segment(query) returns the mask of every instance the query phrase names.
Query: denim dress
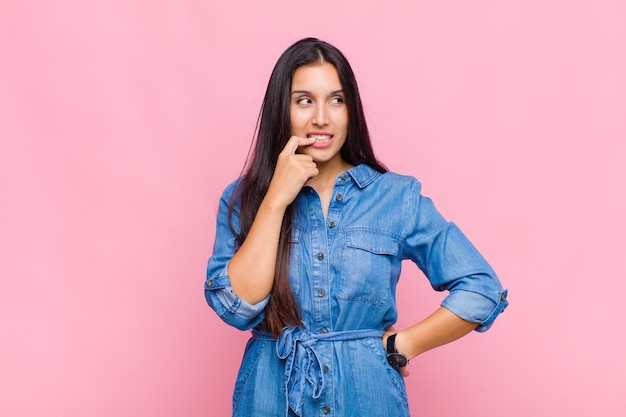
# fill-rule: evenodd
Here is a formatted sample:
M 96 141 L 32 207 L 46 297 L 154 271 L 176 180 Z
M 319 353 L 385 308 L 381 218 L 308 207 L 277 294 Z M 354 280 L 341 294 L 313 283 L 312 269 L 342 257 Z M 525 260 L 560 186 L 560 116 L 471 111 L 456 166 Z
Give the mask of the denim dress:
M 422 196 L 420 183 L 414 178 L 389 172 L 382 174 L 363 163 L 337 175 L 328 213 L 325 219 L 319 197 L 313 188 L 305 186 L 295 200 L 296 211 L 291 238 L 290 284 L 301 314 L 303 325 L 284 329 L 277 340 L 263 328 L 264 311 L 268 298 L 252 306 L 232 292 L 227 266 L 234 253 L 235 238 L 228 224 L 228 204 L 238 181 L 227 186 L 221 198 L 213 254 L 209 260 L 204 288 L 207 302 L 226 323 L 242 330 L 251 330 L 233 393 L 233 416 L 387 416 L 400 417 L 409 415 L 406 389 L 400 372 L 389 365 L 381 338 L 386 328 L 394 324 L 397 318 L 396 289 L 403 260 L 411 260 L 422 270 L 436 291 L 449 291 L 441 305 L 464 319 L 479 323 L 478 331 L 486 331 L 508 304 L 507 296 L 493 270 L 455 224 L 447 221 L 440 215 L 429 198 Z M 235 230 L 239 227 L 237 206 L 231 218 Z

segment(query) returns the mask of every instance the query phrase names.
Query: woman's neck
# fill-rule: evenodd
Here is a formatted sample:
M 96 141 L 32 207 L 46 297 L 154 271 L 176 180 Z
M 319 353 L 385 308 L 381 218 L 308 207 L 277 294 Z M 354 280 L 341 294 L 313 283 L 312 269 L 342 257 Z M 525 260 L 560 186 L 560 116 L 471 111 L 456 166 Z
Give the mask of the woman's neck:
M 354 166 L 342 160 L 336 162 L 330 161 L 324 164 L 318 164 L 319 174 L 307 183 L 315 189 L 319 196 L 321 202 L 324 218 L 327 217 L 328 210 L 337 175 L 340 173 L 353 167 Z
M 340 158 L 317 164 L 319 172 L 317 176 L 307 183 L 318 191 L 326 189 L 333 189 L 337 175 L 341 172 L 346 171 L 354 166 L 346 162 Z

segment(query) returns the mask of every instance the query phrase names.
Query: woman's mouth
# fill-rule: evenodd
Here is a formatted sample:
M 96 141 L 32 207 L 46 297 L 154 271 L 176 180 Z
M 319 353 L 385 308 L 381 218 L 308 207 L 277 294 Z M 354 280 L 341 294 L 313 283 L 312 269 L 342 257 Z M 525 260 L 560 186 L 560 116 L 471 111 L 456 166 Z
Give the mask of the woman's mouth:
M 332 137 L 332 135 L 328 134 L 310 134 L 306 137 L 317 140 L 315 141 L 318 142 L 328 142 Z

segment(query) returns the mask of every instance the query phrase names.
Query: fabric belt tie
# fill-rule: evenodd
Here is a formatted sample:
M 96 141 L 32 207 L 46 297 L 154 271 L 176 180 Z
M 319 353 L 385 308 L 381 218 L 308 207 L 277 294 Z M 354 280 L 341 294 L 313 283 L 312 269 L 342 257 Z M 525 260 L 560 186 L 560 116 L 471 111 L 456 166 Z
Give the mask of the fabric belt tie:
M 341 341 L 354 340 L 371 337 L 380 337 L 384 336 L 384 330 L 374 329 L 353 330 L 321 333 L 313 333 L 302 326 L 285 327 L 278 338 L 276 344 L 276 351 L 278 356 L 285 361 L 285 388 L 288 407 L 292 409 L 297 416 L 302 416 L 305 386 L 308 381 L 312 388 L 312 397 L 315 399 L 319 398 L 323 391 L 325 383 L 321 362 L 314 348 L 315 344 L 319 341 Z M 253 330 L 253 337 L 263 339 L 269 339 L 268 334 Z

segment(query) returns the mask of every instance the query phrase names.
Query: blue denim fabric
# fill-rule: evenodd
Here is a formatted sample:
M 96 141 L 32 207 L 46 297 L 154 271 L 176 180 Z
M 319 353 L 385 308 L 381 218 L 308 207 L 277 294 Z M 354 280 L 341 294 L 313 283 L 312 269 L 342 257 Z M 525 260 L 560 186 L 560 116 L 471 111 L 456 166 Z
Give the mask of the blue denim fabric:
M 234 252 L 234 237 L 228 224 L 227 207 L 236 182 L 227 187 L 220 202 L 213 254 L 209 261 L 204 289 L 207 302 L 225 322 L 242 330 L 256 328 L 246 348 L 233 395 L 233 416 L 283 415 L 376 416 L 409 416 L 407 397 L 402 375 L 388 364 L 380 338 L 381 331 L 395 323 L 397 318 L 396 289 L 403 260 L 411 260 L 422 270 L 436 291 L 449 291 L 441 305 L 464 319 L 479 323 L 478 331 L 486 331 L 508 304 L 507 296 L 493 270 L 455 224 L 447 221 L 438 213 L 430 199 L 421 195 L 421 185 L 416 179 L 392 173 L 381 174 L 363 164 L 338 175 L 326 220 L 317 193 L 312 187 L 304 187 L 296 199 L 296 212 L 291 239 L 290 283 L 301 312 L 304 328 L 285 330 L 277 342 L 258 327 L 263 318 L 267 299 L 255 305 L 248 304 L 232 292 L 228 275 L 228 263 Z M 234 227 L 239 228 L 236 210 L 232 218 Z

